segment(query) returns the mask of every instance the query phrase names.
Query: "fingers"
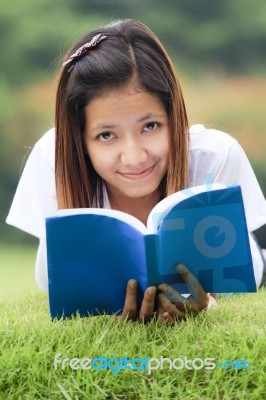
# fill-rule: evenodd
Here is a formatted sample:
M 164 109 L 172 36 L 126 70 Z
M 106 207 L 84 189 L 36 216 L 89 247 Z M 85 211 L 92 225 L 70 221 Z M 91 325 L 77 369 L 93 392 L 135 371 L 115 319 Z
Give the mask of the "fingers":
M 198 303 L 193 300 L 189 302 L 190 298 L 186 298 L 182 296 L 177 292 L 170 286 L 165 284 L 161 284 L 163 285 L 160 285 L 160 289 L 162 292 L 164 300 L 164 307 L 168 309 L 169 310 L 173 310 L 173 306 L 183 314 L 187 313 L 195 315 L 199 313 L 205 307 Z M 177 300 L 178 298 L 178 301 L 174 301 Z M 168 302 L 168 307 L 167 305 Z
M 160 284 L 158 287 L 161 292 L 158 296 L 158 305 L 157 310 L 159 319 L 168 323 L 171 324 L 177 320 L 181 320 L 185 319 L 185 314 L 188 313 L 194 315 L 198 314 L 201 311 L 210 307 L 210 296 L 205 291 L 199 282 L 191 272 L 182 264 L 177 264 L 176 269 L 180 274 L 190 290 L 192 301 L 181 295 L 169 285 L 165 284 Z M 128 282 L 125 301 L 121 319 L 140 320 L 147 323 L 154 316 L 154 312 L 156 293 L 156 289 L 155 285 L 150 287 L 145 291 L 139 314 L 137 308 L 137 281 L 132 279 Z
M 209 295 L 205 291 L 199 282 L 191 272 L 182 264 L 178 264 L 175 269 L 179 272 L 191 293 L 191 297 L 188 299 L 179 294 L 176 290 L 167 284 L 163 284 L 159 285 L 159 288 L 164 294 L 168 300 L 169 304 L 173 303 L 183 314 L 187 312 L 194 315 L 207 308 L 209 303 Z M 172 310 L 172 306 L 170 305 L 167 307 Z M 164 306 L 165 308 L 167 301 L 165 301 Z
M 144 322 L 148 322 L 150 319 L 154 317 L 155 295 L 156 297 L 156 287 L 154 286 L 150 286 L 152 287 L 147 288 L 145 292 L 143 300 L 141 306 L 138 318 Z
M 175 324 L 177 320 L 168 312 L 163 312 L 162 314 L 158 315 L 158 320 L 163 323 L 171 326 Z
M 138 319 L 144 322 L 148 322 L 150 319 L 154 317 L 154 310 L 156 291 L 156 287 L 154 286 L 150 287 L 145 291 L 139 314 L 137 308 L 137 288 L 138 286 L 137 281 L 132 279 L 133 280 L 129 280 L 127 287 L 125 301 L 123 311 L 121 317 L 123 319 L 133 320 L 134 321 Z
M 164 293 L 160 293 L 158 296 L 158 317 L 167 321 L 168 322 L 174 322 L 177 320 L 184 320 L 185 318 L 185 313 L 176 307 L 176 305 L 172 303 L 172 302 Z
M 123 319 L 136 320 L 137 318 L 137 287 L 138 285 L 136 280 L 132 279 L 128 281 L 125 300 L 123 311 L 121 317 Z
M 177 272 L 179 272 L 182 277 L 182 278 L 187 285 L 189 289 L 192 296 L 193 296 L 194 300 L 200 304 L 205 307 L 207 307 L 208 303 L 208 298 L 207 294 L 200 283 L 184 264 L 178 264 L 176 267 Z
M 173 303 L 175 307 L 176 307 L 182 312 L 190 312 L 192 308 L 194 308 L 187 298 L 181 295 L 173 288 L 169 285 L 165 284 L 161 284 L 158 286 L 162 293 L 163 293 L 165 300 L 165 305 L 168 301 L 169 304 Z
M 174 317 L 168 312 L 164 310 L 164 309 L 158 297 L 157 313 L 157 317 L 160 322 L 165 323 L 169 325 L 174 325 L 175 321 Z
M 164 294 L 169 300 L 167 301 L 174 303 L 182 303 L 186 301 L 187 301 L 187 299 L 181 295 L 169 285 L 165 284 L 160 284 L 158 287 L 160 291 L 164 293 Z
M 208 302 L 207 310 L 211 310 L 210 309 L 215 307 L 217 306 L 217 302 L 215 298 L 216 297 L 211 296 L 213 295 L 208 294 L 209 301 Z

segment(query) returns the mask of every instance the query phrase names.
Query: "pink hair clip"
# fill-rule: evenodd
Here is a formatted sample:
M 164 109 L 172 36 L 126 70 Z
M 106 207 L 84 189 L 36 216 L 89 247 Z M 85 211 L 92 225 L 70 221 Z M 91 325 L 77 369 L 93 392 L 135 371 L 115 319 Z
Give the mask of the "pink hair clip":
M 66 60 L 63 64 L 63 66 L 67 65 L 73 61 L 74 60 L 80 57 L 86 53 L 90 48 L 94 48 L 96 46 L 103 40 L 108 37 L 101 33 L 99 34 L 94 36 L 90 42 L 86 43 L 82 46 Z M 74 67 L 70 67 L 69 71 Z

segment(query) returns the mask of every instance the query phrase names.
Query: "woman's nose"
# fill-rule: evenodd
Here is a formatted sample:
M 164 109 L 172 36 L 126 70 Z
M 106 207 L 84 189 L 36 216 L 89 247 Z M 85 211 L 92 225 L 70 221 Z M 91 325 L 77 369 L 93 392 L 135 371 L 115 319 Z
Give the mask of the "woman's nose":
M 130 166 L 136 166 L 145 163 L 147 159 L 147 152 L 143 145 L 142 145 L 141 141 L 135 140 L 130 140 L 123 144 L 121 151 L 121 160 L 122 164 Z

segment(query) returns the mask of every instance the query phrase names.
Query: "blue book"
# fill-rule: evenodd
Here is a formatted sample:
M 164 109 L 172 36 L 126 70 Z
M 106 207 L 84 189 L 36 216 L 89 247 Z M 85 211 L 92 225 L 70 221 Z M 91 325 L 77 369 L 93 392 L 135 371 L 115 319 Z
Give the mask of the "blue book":
M 189 293 L 188 288 L 175 268 L 178 263 L 184 263 L 200 282 L 206 292 L 219 293 L 256 292 L 256 287 L 244 208 L 240 186 L 226 186 L 212 183 L 211 187 L 200 186 L 184 190 L 169 196 L 155 206 L 148 218 L 147 227 L 133 216 L 116 210 L 91 208 L 61 210 L 54 216 L 46 219 L 46 229 L 50 312 L 52 317 L 68 317 L 78 312 L 81 316 L 120 313 L 123 308 L 128 279 L 138 280 L 138 304 L 140 305 L 145 290 L 148 286 L 168 283 L 181 294 Z

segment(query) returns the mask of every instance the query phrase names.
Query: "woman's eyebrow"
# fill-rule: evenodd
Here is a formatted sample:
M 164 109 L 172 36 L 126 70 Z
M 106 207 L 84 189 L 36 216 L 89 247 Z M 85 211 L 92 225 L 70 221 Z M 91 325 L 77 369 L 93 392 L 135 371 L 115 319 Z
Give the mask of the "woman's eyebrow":
M 148 119 L 159 117 L 165 117 L 165 115 L 161 114 L 160 114 L 151 113 L 147 114 L 142 117 L 135 122 L 139 123 L 137 122 L 142 122 Z
M 117 124 L 99 123 L 92 129 L 88 131 L 91 132 L 92 132 L 96 130 L 103 130 L 117 128 L 121 126 L 122 125 Z M 146 120 L 157 117 L 165 117 L 165 115 L 161 114 L 159 114 L 149 113 L 140 118 L 135 121 L 138 123 L 143 122 Z
M 101 124 L 98 124 L 92 129 L 87 132 L 91 132 L 96 130 L 100 130 L 111 129 L 119 127 L 119 125 L 111 124 L 103 123 L 99 123 Z

